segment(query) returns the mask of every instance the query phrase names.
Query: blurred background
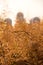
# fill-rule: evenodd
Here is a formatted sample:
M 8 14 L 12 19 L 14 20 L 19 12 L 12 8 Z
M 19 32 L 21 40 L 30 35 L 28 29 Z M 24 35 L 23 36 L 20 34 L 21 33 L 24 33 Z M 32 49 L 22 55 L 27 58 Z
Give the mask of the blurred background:
M 10 19 L 15 20 L 17 12 L 18 13 L 19 12 L 23 12 L 26 19 L 27 20 L 31 19 L 32 18 L 37 16 L 41 18 L 43 18 L 43 0 L 0 0 L 0 16 L 4 18 L 7 17 L 12 18 Z M 4 15 L 3 16 L 3 14 L 4 14 Z M 13 23 L 14 25 L 14 22 Z

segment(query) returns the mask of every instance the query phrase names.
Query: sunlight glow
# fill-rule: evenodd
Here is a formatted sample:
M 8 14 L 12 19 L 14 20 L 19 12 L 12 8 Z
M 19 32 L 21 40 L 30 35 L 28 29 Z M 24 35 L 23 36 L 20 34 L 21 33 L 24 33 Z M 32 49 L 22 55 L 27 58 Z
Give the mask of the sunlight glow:
M 0 0 L 0 14 L 4 8 L 7 12 L 7 17 L 9 17 L 13 20 L 15 20 L 17 12 L 18 13 L 19 12 L 23 12 L 26 19 L 28 20 L 33 17 L 37 16 L 42 17 L 43 15 L 43 1 L 41 0 Z M 13 23 L 14 25 L 14 22 Z
M 0 15 L 3 9 L 3 5 L 0 4 Z

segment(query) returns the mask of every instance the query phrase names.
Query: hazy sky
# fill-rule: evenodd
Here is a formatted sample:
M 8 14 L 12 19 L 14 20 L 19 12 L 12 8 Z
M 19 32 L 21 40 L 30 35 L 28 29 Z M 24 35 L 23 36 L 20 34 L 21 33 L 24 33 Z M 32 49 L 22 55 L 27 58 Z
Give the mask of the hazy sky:
M 24 13 L 26 19 L 29 19 L 36 16 L 42 17 L 43 15 L 43 0 L 0 0 L 0 15 L 2 13 L 4 9 L 7 11 L 7 17 L 9 17 L 13 19 L 15 19 L 17 12 L 21 11 L 22 12 Z

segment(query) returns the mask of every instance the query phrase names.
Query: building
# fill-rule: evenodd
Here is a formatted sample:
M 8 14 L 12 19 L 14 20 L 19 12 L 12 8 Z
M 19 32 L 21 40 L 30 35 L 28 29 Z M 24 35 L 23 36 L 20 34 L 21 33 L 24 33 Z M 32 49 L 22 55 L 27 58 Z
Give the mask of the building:
M 3 21 L 6 22 L 8 24 L 12 25 L 12 20 L 9 18 L 7 18 Z
M 34 18 L 30 20 L 31 25 L 33 23 L 40 23 L 40 18 L 38 17 L 34 17 Z

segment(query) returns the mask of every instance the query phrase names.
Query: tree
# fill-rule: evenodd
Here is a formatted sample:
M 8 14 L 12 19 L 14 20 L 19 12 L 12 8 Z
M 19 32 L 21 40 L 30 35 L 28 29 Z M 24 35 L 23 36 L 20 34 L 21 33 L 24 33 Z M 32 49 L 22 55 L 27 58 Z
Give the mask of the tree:
M 2 65 L 6 65 L 7 63 L 7 57 L 6 59 L 8 52 L 9 54 L 10 48 L 9 50 L 8 46 L 5 46 L 8 44 L 4 45 L 0 40 L 0 58 L 2 59 L 0 59 L 2 62 L 1 63 Z
M 29 53 L 28 61 L 30 64 L 31 65 L 39 65 L 39 59 L 38 61 L 39 57 L 39 47 L 40 45 L 36 43 L 33 44 L 33 42 L 30 48 Z

